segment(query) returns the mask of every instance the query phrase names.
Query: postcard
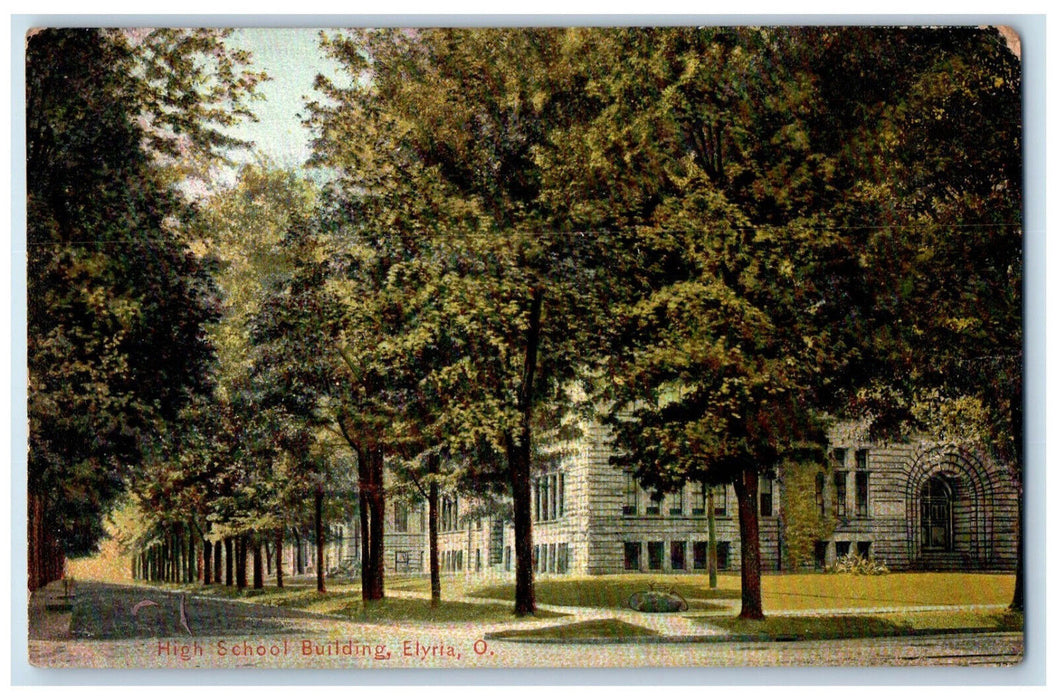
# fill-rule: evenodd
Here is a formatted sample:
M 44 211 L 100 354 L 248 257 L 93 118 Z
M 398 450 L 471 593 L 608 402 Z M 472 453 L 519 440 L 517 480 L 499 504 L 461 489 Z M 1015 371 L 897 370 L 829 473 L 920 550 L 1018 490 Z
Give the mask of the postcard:
M 384 28 L 35 28 L 25 34 L 26 202 L 28 659 L 45 669 L 373 669 L 1015 666 L 1024 659 L 1024 124 L 1020 35 L 1008 26 L 583 26 L 446 28 L 409 26 Z

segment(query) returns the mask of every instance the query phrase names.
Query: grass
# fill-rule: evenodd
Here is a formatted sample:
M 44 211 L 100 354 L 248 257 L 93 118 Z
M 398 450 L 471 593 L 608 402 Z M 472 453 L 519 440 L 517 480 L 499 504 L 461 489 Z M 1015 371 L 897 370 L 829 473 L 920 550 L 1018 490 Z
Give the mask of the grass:
M 412 578 L 394 585 L 387 585 L 388 596 L 380 601 L 364 603 L 358 584 L 328 585 L 327 593 L 319 593 L 313 584 L 295 584 L 278 588 L 273 585 L 258 589 L 247 588 L 240 591 L 236 588 L 224 586 L 184 585 L 178 586 L 170 584 L 162 587 L 177 589 L 200 595 L 237 600 L 340 617 L 367 623 L 407 622 L 412 623 L 449 623 L 453 622 L 484 623 L 509 621 L 514 619 L 512 605 L 489 603 L 469 603 L 443 600 L 436 608 L 431 607 L 428 597 L 413 595 L 391 595 L 395 592 L 421 592 L 421 587 Z M 539 611 L 536 617 L 543 618 L 565 616 L 559 613 Z M 425 583 L 425 590 L 428 595 L 428 578 Z
M 774 639 L 801 639 L 810 640 L 905 635 L 924 630 L 954 630 L 967 629 L 993 631 L 1019 631 L 1023 629 L 1023 618 L 1020 614 L 1007 611 L 995 612 L 958 611 L 929 611 L 862 615 L 807 615 L 791 616 L 771 615 L 762 620 L 744 620 L 733 617 L 702 616 L 691 619 L 710 627 L 718 627 L 731 634 L 757 635 Z
M 531 640 L 531 639 L 564 641 L 591 639 L 620 639 L 656 637 L 659 633 L 650 629 L 615 619 L 609 618 L 532 629 L 510 630 L 494 633 L 490 638 L 509 640 Z
M 676 591 L 687 599 L 692 609 L 697 608 L 696 602 L 711 600 L 726 600 L 735 601 L 740 599 L 740 591 L 733 576 L 728 578 L 716 589 L 708 589 L 707 577 L 693 576 L 667 576 L 622 575 L 559 579 L 545 579 L 534 582 L 537 603 L 547 605 L 626 609 L 628 598 L 634 593 L 646 590 L 651 583 L 661 584 Z M 467 592 L 470 596 L 507 600 L 514 600 L 514 583 L 502 583 L 478 588 Z
M 1012 598 L 1014 579 L 1013 574 L 937 573 L 896 573 L 880 576 L 858 576 L 851 574 L 798 574 L 764 575 L 762 579 L 764 612 L 797 611 L 816 609 L 854 610 L 858 609 L 934 605 L 966 606 L 971 605 L 1007 605 Z M 735 575 L 720 575 L 716 590 L 708 587 L 707 576 L 681 575 L 652 576 L 644 574 L 540 580 L 536 582 L 537 603 L 548 605 L 624 609 L 630 594 L 646 589 L 653 582 L 669 587 L 685 597 L 693 611 L 724 604 L 736 609 L 740 602 L 740 579 Z M 473 596 L 513 601 L 513 583 L 481 586 L 468 593 Z

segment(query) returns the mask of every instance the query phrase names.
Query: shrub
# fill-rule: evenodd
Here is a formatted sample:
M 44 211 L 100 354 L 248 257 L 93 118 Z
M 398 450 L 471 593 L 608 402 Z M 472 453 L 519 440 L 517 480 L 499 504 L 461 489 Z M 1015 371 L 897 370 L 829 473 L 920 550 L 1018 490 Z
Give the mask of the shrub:
M 878 562 L 873 559 L 862 557 L 852 552 L 837 559 L 833 566 L 826 568 L 827 573 L 850 573 L 856 575 L 881 575 L 891 573 L 884 562 Z

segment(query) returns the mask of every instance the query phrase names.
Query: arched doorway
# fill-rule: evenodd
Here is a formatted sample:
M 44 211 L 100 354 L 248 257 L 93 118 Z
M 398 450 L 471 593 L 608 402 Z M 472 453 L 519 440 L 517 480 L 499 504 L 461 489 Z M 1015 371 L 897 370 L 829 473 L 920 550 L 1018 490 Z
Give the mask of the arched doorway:
M 942 552 L 953 551 L 953 489 L 949 480 L 943 474 L 937 474 L 926 479 L 922 486 L 920 495 L 921 511 L 921 543 L 923 551 Z

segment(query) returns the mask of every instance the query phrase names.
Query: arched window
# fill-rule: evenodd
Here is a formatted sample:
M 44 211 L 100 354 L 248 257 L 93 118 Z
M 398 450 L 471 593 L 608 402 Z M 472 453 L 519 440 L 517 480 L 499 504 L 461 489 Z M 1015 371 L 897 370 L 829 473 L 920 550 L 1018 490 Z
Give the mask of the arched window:
M 952 489 L 947 479 L 941 475 L 936 475 L 928 479 L 922 487 L 921 496 L 922 528 L 922 545 L 924 549 L 950 551 L 953 543 L 952 530 L 952 511 L 951 507 Z

